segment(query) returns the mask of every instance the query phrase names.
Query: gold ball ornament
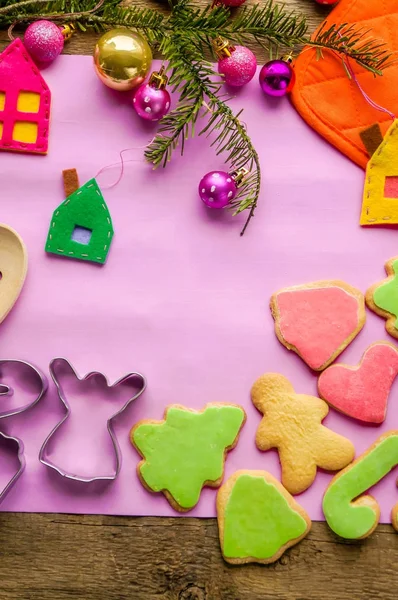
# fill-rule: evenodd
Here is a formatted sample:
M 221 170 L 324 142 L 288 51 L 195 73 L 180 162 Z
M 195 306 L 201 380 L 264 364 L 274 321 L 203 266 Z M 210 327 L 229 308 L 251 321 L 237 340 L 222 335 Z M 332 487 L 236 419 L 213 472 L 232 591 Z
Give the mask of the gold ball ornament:
M 145 38 L 138 33 L 125 28 L 116 28 L 105 33 L 98 41 L 95 47 L 94 54 L 94 59 L 95 71 L 102 82 L 107 86 L 113 89 L 121 91 L 128 91 L 141 84 L 144 80 L 150 68 L 152 60 L 152 51 Z

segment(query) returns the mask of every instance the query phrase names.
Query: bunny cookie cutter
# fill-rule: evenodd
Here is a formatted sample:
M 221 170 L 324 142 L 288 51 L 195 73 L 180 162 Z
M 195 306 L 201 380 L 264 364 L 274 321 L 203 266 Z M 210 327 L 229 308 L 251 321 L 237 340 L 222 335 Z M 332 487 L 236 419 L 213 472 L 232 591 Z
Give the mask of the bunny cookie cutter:
M 18 380 L 23 381 L 27 373 L 33 380 L 34 386 L 37 387 L 37 393 L 32 401 L 21 406 L 4 410 L 0 414 L 0 420 L 20 414 L 32 408 L 39 402 L 46 392 L 48 386 L 48 382 L 46 377 L 40 370 L 30 363 L 26 361 L 13 359 L 0 359 L 0 400 L 14 395 L 14 389 L 7 383 L 2 382 L 5 376 L 3 372 L 5 366 L 10 366 L 15 372 Z M 24 453 L 24 444 L 18 437 L 11 436 L 0 430 L 1 443 L 11 446 L 15 446 L 19 466 L 11 478 L 0 491 L 0 504 L 25 470 L 26 463 Z
M 52 359 L 49 366 L 50 373 L 57 389 L 58 396 L 65 410 L 65 414 L 62 419 L 58 422 L 49 434 L 42 445 L 39 454 L 39 461 L 45 466 L 55 471 L 64 478 L 85 483 L 90 483 L 96 481 L 114 481 L 120 473 L 122 462 L 122 454 L 113 426 L 114 419 L 123 413 L 131 403 L 141 396 L 147 385 L 145 377 L 141 374 L 136 372 L 131 372 L 125 375 L 114 383 L 110 384 L 108 379 L 105 374 L 97 371 L 90 372 L 83 377 L 79 377 L 71 362 L 64 358 L 61 357 Z M 49 445 L 55 435 L 69 417 L 71 413 L 71 408 L 63 387 L 56 370 L 65 366 L 70 369 L 75 378 L 80 382 L 84 382 L 96 377 L 101 377 L 108 390 L 115 388 L 129 381 L 136 380 L 138 384 L 137 392 L 128 399 L 120 409 L 107 420 L 107 429 L 111 439 L 114 451 L 115 465 L 113 472 L 109 475 L 82 476 L 65 469 L 51 460 L 49 456 Z

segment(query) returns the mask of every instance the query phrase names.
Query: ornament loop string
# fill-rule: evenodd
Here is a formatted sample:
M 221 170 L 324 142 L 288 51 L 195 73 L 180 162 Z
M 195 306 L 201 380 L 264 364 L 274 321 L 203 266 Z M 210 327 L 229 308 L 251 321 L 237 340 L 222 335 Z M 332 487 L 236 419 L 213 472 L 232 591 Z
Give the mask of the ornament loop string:
M 388 115 L 394 121 L 396 117 L 394 113 L 383 107 L 379 105 L 371 99 L 362 87 L 355 73 L 348 56 L 345 50 L 342 60 L 344 66 L 347 72 L 356 85 L 358 89 L 367 103 L 373 108 Z M 342 37 L 341 33 L 338 32 L 339 37 Z
M 131 159 L 125 160 L 123 155 L 127 152 L 133 150 L 144 149 L 148 147 L 152 143 L 155 138 L 152 138 L 148 144 L 141 146 L 132 147 L 123 149 L 119 153 L 120 159 L 118 162 L 110 164 L 104 166 L 99 170 L 95 176 L 96 180 L 100 174 L 114 167 L 120 167 L 120 171 L 117 179 L 112 183 L 101 187 L 102 190 L 111 189 L 117 186 L 120 182 L 124 176 L 125 164 L 129 162 L 143 162 L 143 158 Z
M 15 39 L 12 33 L 14 28 L 20 23 L 24 22 L 28 20 L 33 22 L 39 20 L 43 19 L 60 20 L 77 20 L 79 17 L 91 14 L 97 12 L 101 8 L 105 1 L 106 0 L 99 0 L 97 4 L 91 9 L 86 11 L 71 13 L 73 12 L 62 14 L 58 13 L 46 14 L 40 16 L 34 19 L 29 18 L 28 16 L 18 19 L 9 26 L 8 31 L 8 36 L 10 41 L 13 41 Z M 31 4 L 38 4 L 43 3 L 54 2 L 57 0 L 27 0 L 26 2 L 22 2 L 18 5 L 21 6 Z

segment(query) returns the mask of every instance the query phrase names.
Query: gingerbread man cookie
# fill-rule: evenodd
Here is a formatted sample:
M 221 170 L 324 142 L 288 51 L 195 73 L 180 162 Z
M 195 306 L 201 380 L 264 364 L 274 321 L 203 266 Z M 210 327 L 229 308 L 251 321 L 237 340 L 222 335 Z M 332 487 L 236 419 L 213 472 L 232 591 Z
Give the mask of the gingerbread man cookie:
M 365 324 L 365 307 L 363 294 L 355 288 L 341 281 L 331 280 L 311 283 L 282 289 L 273 295 L 270 302 L 270 307 L 275 323 L 275 331 L 279 340 L 286 348 L 295 352 L 315 371 L 325 370 L 356 336 Z
M 279 374 L 269 373 L 259 378 L 252 387 L 251 396 L 254 406 L 264 415 L 256 434 L 256 445 L 262 452 L 277 447 L 282 471 L 282 484 L 291 494 L 298 494 L 306 490 L 313 482 L 316 476 L 317 467 L 330 471 L 340 470 L 352 461 L 355 451 L 353 444 L 346 438 L 332 431 L 321 424 L 329 410 L 327 403 L 318 398 L 302 394 L 297 394 L 288 379 Z

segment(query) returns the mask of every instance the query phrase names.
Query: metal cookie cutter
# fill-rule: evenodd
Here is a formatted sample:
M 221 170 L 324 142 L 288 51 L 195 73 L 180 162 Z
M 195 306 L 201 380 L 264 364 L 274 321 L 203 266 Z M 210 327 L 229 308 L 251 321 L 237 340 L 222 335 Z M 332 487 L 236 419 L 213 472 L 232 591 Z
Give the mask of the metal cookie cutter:
M 16 376 L 19 381 L 23 381 L 28 373 L 30 378 L 32 378 L 35 386 L 37 385 L 37 393 L 33 400 L 29 403 L 0 412 L 0 420 L 9 417 L 22 413 L 36 405 L 46 392 L 48 385 L 47 379 L 41 371 L 31 364 L 25 361 L 10 359 L 4 359 L 0 361 L 0 401 L 7 397 L 13 396 L 14 392 L 13 388 L 6 383 L 1 382 L 3 378 L 3 370 L 5 365 L 10 366 L 15 372 Z M 25 468 L 26 463 L 24 455 L 24 446 L 22 440 L 16 437 L 10 436 L 0 430 L 0 436 L 6 445 L 15 446 L 19 465 L 18 469 L 3 489 L 0 489 L 0 504 L 6 495 L 22 474 Z
M 96 481 L 114 481 L 117 477 L 120 471 L 122 462 L 122 453 L 113 428 L 113 420 L 118 416 L 123 413 L 126 408 L 143 393 L 146 387 L 146 380 L 144 376 L 139 373 L 133 372 L 127 374 L 111 385 L 105 374 L 98 372 L 91 372 L 80 378 L 72 365 L 66 358 L 56 358 L 51 361 L 49 368 L 52 378 L 57 388 L 58 395 L 65 409 L 66 413 L 59 423 L 54 427 L 45 440 L 39 452 L 39 459 L 42 464 L 49 468 L 53 469 L 65 478 L 86 483 L 90 483 Z M 95 377 L 102 377 L 107 389 L 115 388 L 123 384 L 128 381 L 136 379 L 138 383 L 138 391 L 114 414 L 107 421 L 107 429 L 112 441 L 115 457 L 115 467 L 113 473 L 107 477 L 102 475 L 90 477 L 81 476 L 63 469 L 49 459 L 48 452 L 48 445 L 53 437 L 70 415 L 71 409 L 62 385 L 56 372 L 58 368 L 67 366 L 79 382 L 83 382 Z
M 0 438 L 5 441 L 0 443 L 5 443 L 11 446 L 11 445 L 16 446 L 16 450 L 17 456 L 19 462 L 19 466 L 12 477 L 4 487 L 0 491 L 0 503 L 2 502 L 9 491 L 13 486 L 25 470 L 26 463 L 24 455 L 24 446 L 22 441 L 18 438 L 10 436 L 0 431 Z

